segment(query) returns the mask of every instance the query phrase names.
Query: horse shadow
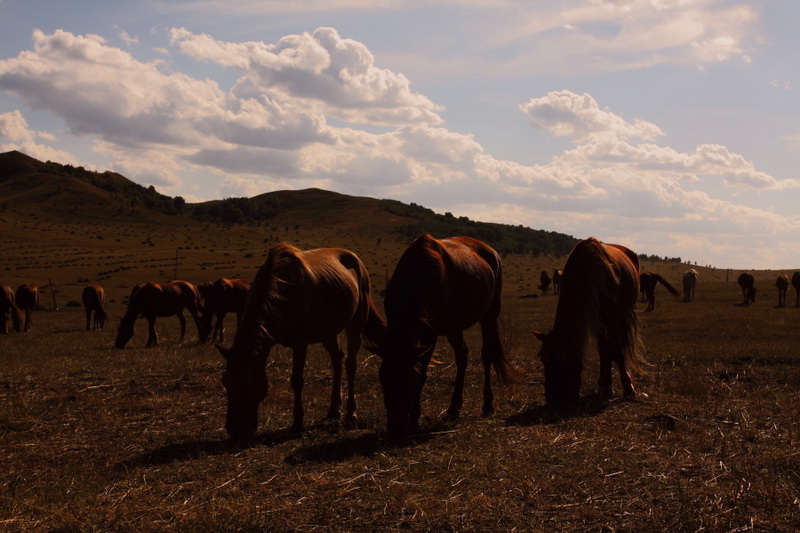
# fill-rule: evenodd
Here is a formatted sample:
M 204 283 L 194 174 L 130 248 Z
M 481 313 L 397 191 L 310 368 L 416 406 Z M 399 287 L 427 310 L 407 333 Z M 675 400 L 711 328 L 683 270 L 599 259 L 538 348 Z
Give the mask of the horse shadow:
M 563 409 L 558 409 L 545 405 L 533 406 L 524 411 L 514 414 L 506 419 L 506 426 L 531 426 L 556 424 L 571 419 L 587 418 L 601 414 L 613 403 L 596 395 L 581 397 L 575 404 Z

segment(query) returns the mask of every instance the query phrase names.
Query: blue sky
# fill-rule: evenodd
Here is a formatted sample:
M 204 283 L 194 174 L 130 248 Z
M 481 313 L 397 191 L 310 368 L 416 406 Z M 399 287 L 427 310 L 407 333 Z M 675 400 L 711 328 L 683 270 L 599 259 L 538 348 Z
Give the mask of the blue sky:
M 345 0 L 142 2 L 0 0 L 0 151 L 20 150 L 36 158 L 119 172 L 139 183 L 194 201 L 258 194 L 274 190 L 319 187 L 347 194 L 392 198 L 479 220 L 511 223 L 625 244 L 641 253 L 665 255 L 721 268 L 800 269 L 800 119 L 799 2 L 719 0 L 564 0 L 560 2 L 521 0 Z

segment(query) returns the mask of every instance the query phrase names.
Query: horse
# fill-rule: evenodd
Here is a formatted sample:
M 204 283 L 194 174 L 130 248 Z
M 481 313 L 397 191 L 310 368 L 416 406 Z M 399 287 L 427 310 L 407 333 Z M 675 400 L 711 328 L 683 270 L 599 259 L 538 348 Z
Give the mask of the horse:
M 553 283 L 553 294 L 557 296 L 560 292 L 561 283 L 562 275 L 562 270 L 554 269 L 552 277 Z
M 348 422 L 356 419 L 355 385 L 356 357 L 363 338 L 370 342 L 382 343 L 387 326 L 372 300 L 369 275 L 361 260 L 351 251 L 340 248 L 324 248 L 303 251 L 286 243 L 279 243 L 271 248 L 251 284 L 242 318 L 230 348 L 215 345 L 227 364 L 221 378 L 227 394 L 226 432 L 240 442 L 249 440 L 257 431 L 259 403 L 267 396 L 268 385 L 266 373 L 267 358 L 272 347 L 277 344 L 291 348 L 293 356 L 291 384 L 294 393 L 293 432 L 302 431 L 304 414 L 302 395 L 304 367 L 309 344 L 321 343 L 330 355 L 333 375 L 333 381 L 328 418 L 339 419 L 342 402 L 341 387 L 343 352 L 339 345 L 338 334 L 344 330 L 347 340 L 347 355 L 345 365 L 348 383 L 346 413 Z
M 541 295 L 544 296 L 548 295 L 550 290 L 550 286 L 552 282 L 551 276 L 545 271 L 541 271 L 540 278 L 540 283 L 539 287 L 541 291 Z
M 106 301 L 103 287 L 99 285 L 89 285 L 84 288 L 82 294 L 82 302 L 85 308 L 86 320 L 86 330 L 102 330 L 107 316 L 105 309 L 105 305 Z M 92 320 L 92 313 L 94 313 L 93 320 Z
M 796 307 L 800 307 L 800 271 L 793 273 L 791 280 L 792 285 L 796 292 Z
M 602 398 L 613 397 L 611 372 L 613 362 L 617 365 L 625 397 L 634 399 L 636 395 L 630 372 L 639 371 L 645 362 L 635 307 L 639 290 L 639 262 L 636 254 L 623 245 L 603 243 L 592 237 L 578 243 L 569 255 L 563 273 L 563 287 L 558 301 L 553 329 L 546 334 L 535 330 L 531 331 L 542 342 L 539 353 L 544 369 L 546 403 L 553 408 L 562 409 L 575 403 L 579 398 L 586 348 L 590 337 L 596 337 L 600 362 L 599 393 Z
M 176 280 L 171 282 L 160 283 L 150 282 L 143 285 L 137 285 L 132 289 L 126 313 L 121 319 L 118 329 L 115 346 L 120 349 L 124 347 L 134 334 L 133 327 L 136 319 L 141 315 L 147 319 L 149 330 L 149 334 L 146 346 L 149 347 L 158 345 L 158 336 L 154 326 L 157 317 L 177 316 L 181 326 L 180 343 L 185 338 L 186 320 L 183 313 L 187 308 L 199 329 L 200 318 L 198 314 L 201 298 L 197 289 L 193 284 L 185 281 Z
M 786 303 L 786 297 L 789 285 L 789 277 L 785 274 L 780 274 L 776 280 L 776 285 L 778 292 L 778 307 L 785 307 Z
M 382 357 L 379 373 L 387 416 L 387 429 L 391 435 L 402 435 L 418 429 L 421 412 L 420 397 L 427 375 L 427 370 L 439 336 L 446 336 L 455 353 L 456 377 L 447 417 L 452 420 L 458 417 L 462 406 L 468 349 L 462 332 L 479 321 L 483 338 L 481 352 L 484 370 L 483 416 L 490 416 L 494 411 L 491 372 L 492 366 L 502 382 L 508 382 L 514 370 L 504 354 L 499 335 L 498 320 L 501 304 L 502 276 L 501 260 L 497 252 L 481 241 L 468 237 L 455 237 L 439 240 L 424 233 L 410 244 L 399 260 L 386 290 L 384 305 L 387 321 L 386 342 L 383 346 L 367 348 Z
M 200 293 L 203 294 L 203 312 L 199 332 L 199 342 L 203 345 L 212 334 L 212 342 L 224 342 L 224 333 L 223 320 L 228 312 L 235 312 L 237 316 L 237 325 L 241 320 L 247 296 L 252 280 L 246 279 L 235 279 L 219 278 L 211 287 Z M 212 319 L 215 314 L 217 318 L 212 332 Z
M 753 275 L 748 272 L 743 272 L 738 278 L 738 283 L 742 290 L 743 296 L 743 305 L 747 305 L 750 303 L 755 303 L 756 293 L 756 289 L 754 286 L 755 281 Z
M 15 294 L 15 301 L 16 305 L 22 313 L 24 317 L 24 321 L 22 327 L 23 331 L 30 331 L 32 327 L 32 315 L 33 311 L 39 303 L 40 296 L 38 287 L 34 284 L 30 283 L 26 283 L 19 286 Z
M 694 296 L 699 274 L 696 270 L 692 268 L 685 272 L 682 279 L 683 287 L 683 302 L 694 302 Z
M 10 311 L 14 331 L 21 331 L 23 319 L 23 315 L 21 311 L 16 305 L 15 294 L 11 286 L 4 284 L 0 286 L 0 315 L 2 315 L 2 329 L 0 333 L 8 333 L 7 317 Z
M 647 311 L 651 311 L 654 310 L 655 300 L 655 292 L 656 286 L 659 282 L 666 288 L 671 295 L 675 296 L 679 296 L 679 292 L 659 274 L 655 273 L 641 273 L 640 278 L 640 290 L 646 298 L 648 302 Z

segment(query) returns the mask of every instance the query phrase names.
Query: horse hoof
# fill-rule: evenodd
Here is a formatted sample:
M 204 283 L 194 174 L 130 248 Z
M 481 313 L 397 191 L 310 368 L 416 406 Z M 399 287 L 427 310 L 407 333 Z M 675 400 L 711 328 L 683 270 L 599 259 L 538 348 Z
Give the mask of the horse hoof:
M 492 407 L 484 407 L 482 411 L 482 416 L 485 417 L 490 417 L 494 416 L 496 410 Z

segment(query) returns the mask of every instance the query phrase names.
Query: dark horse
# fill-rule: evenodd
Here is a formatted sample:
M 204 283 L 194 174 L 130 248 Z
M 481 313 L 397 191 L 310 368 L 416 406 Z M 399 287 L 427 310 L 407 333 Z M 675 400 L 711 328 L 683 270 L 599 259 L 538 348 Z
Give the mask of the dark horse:
M 658 283 L 661 283 L 668 291 L 672 296 L 679 296 L 679 292 L 659 274 L 655 273 L 642 273 L 640 276 L 640 290 L 646 298 L 648 302 L 647 311 L 651 311 L 654 309 L 655 301 L 655 290 Z
M 629 371 L 638 371 L 644 362 L 635 307 L 639 290 L 639 262 L 635 253 L 620 245 L 602 243 L 593 237 L 578 243 L 569 256 L 563 272 L 563 287 L 558 301 L 553 329 L 549 334 L 532 331 L 542 343 L 539 354 L 544 366 L 545 382 L 545 397 L 548 405 L 557 408 L 567 407 L 578 400 L 586 348 L 590 337 L 596 337 L 600 358 L 599 394 L 604 398 L 612 397 L 612 362 L 617 364 L 625 397 L 632 398 L 636 395 Z
M 89 285 L 84 288 L 82 294 L 82 302 L 85 308 L 86 320 L 86 330 L 102 330 L 107 316 L 105 309 L 105 295 L 103 287 L 99 285 Z
M 792 285 L 796 292 L 796 307 L 800 307 L 800 271 L 793 273 L 791 280 Z
M 552 283 L 552 277 L 545 271 L 541 271 L 540 278 L 540 283 L 539 287 L 541 291 L 541 295 L 544 296 L 548 295 L 550 291 L 550 287 Z
M 15 295 L 15 301 L 17 306 L 24 316 L 23 331 L 29 331 L 32 327 L 32 312 L 39 303 L 39 291 L 37 285 L 30 283 L 19 285 Z
M 491 373 L 492 365 L 503 382 L 508 381 L 511 368 L 504 354 L 500 340 L 498 324 L 501 302 L 502 274 L 500 257 L 491 247 L 471 237 L 456 237 L 438 240 L 426 234 L 416 239 L 401 256 L 386 290 L 384 303 L 388 325 L 385 345 L 370 349 L 383 357 L 379 373 L 388 420 L 388 431 L 393 434 L 403 434 L 419 427 L 421 393 L 427 376 L 427 370 L 439 336 L 446 336 L 455 353 L 456 369 L 455 385 L 447 414 L 449 418 L 457 418 L 462 407 L 468 350 L 462 332 L 480 321 L 483 345 L 481 349 L 484 371 L 484 389 L 483 414 L 488 416 L 494 412 Z
M 698 272 L 693 268 L 686 271 L 683 275 L 682 281 L 683 287 L 683 302 L 694 302 L 695 289 L 697 284 L 698 278 Z
M 2 315 L 2 320 L 3 324 L 0 333 L 8 333 L 7 317 L 10 311 L 14 331 L 21 331 L 23 316 L 21 311 L 17 306 L 15 300 L 15 295 L 13 289 L 8 285 L 0 285 L 0 315 Z
M 246 279 L 234 279 L 220 278 L 204 291 L 203 298 L 203 312 L 199 332 L 199 343 L 206 343 L 211 333 L 212 342 L 224 342 L 224 333 L 223 320 L 228 312 L 235 312 L 237 316 L 237 327 L 243 315 L 247 296 L 252 280 Z M 215 315 L 216 319 L 212 333 L 212 320 Z
M 560 295 L 560 290 L 562 278 L 562 270 L 554 269 L 552 277 L 553 285 L 553 295 Z
M 789 285 L 789 277 L 785 274 L 780 274 L 776 280 L 776 285 L 778 292 L 778 307 L 785 307 L 786 303 L 786 297 Z
M 743 272 L 738 278 L 738 283 L 742 290 L 743 296 L 743 305 L 747 305 L 750 303 L 755 303 L 756 295 L 755 281 L 753 275 L 748 272 Z
M 330 355 L 333 373 L 333 383 L 328 418 L 338 418 L 342 402 L 341 387 L 343 352 L 338 343 L 338 333 L 345 331 L 347 338 L 347 356 L 345 364 L 348 382 L 347 417 L 352 421 L 356 413 L 354 386 L 357 353 L 361 345 L 362 334 L 369 342 L 382 342 L 386 326 L 371 298 L 369 274 L 360 259 L 352 252 L 339 248 L 326 248 L 303 251 L 282 242 L 270 249 L 251 286 L 242 318 L 230 349 L 216 346 L 227 362 L 222 378 L 227 396 L 226 430 L 231 437 L 244 442 L 257 431 L 259 403 L 267 396 L 268 384 L 265 369 L 270 349 L 277 344 L 289 347 L 293 353 L 291 384 L 294 392 L 293 431 L 302 429 L 304 412 L 302 400 L 303 376 L 308 344 L 321 343 Z
M 149 334 L 146 346 L 154 346 L 158 344 L 158 336 L 154 326 L 157 317 L 177 316 L 181 326 L 180 343 L 185 338 L 186 320 L 183 313 L 184 309 L 188 309 L 199 329 L 200 319 L 198 313 L 201 301 L 198 290 L 193 284 L 183 281 L 172 282 L 158 283 L 150 282 L 143 285 L 138 285 L 133 288 L 125 315 L 121 319 L 115 342 L 116 348 L 123 348 L 135 333 L 133 328 L 135 321 L 140 315 L 148 320 Z

